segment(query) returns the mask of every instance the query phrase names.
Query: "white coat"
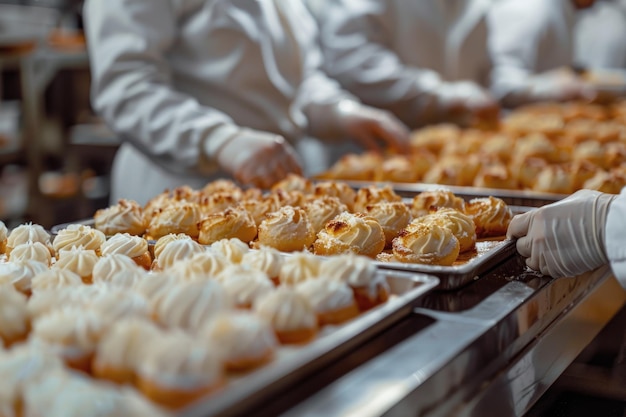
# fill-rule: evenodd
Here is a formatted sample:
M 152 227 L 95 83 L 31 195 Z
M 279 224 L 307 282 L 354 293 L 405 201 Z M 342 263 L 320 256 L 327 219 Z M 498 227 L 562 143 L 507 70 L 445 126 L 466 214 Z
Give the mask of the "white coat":
M 433 97 L 442 81 L 471 81 L 487 86 L 490 62 L 487 46 L 486 14 L 493 0 L 306 0 L 321 25 L 320 37 L 325 55 L 325 68 L 328 74 L 367 104 L 391 110 L 408 124 L 419 113 L 427 114 L 429 107 L 437 105 Z
M 307 106 L 335 102 L 350 96 L 321 71 L 321 54 L 317 45 L 317 29 L 314 19 L 300 0 L 88 0 L 83 8 L 92 69 L 92 101 L 96 110 L 125 141 L 116 157 L 113 168 L 112 201 L 122 198 L 132 198 L 142 203 L 165 189 L 184 184 L 200 187 L 218 173 L 211 158 L 217 148 L 243 127 L 279 134 L 295 143 L 307 133 Z
M 502 0 L 494 4 L 488 15 L 489 33 L 489 47 L 493 64 L 491 75 L 491 89 L 496 98 L 501 98 L 512 92 L 522 90 L 533 75 L 562 67 L 570 67 L 573 63 L 573 32 L 575 21 L 575 8 L 570 0 Z
M 623 287 L 626 288 L 626 247 L 624 237 L 624 230 L 626 226 L 623 219 L 626 219 L 626 188 L 624 188 L 620 194 L 612 202 L 607 216 L 607 220 L 605 232 L 605 243 L 606 253 L 612 268 L 613 273 Z
M 626 69 L 626 0 L 599 1 L 592 8 L 581 13 L 575 28 L 575 62 L 587 68 L 620 69 Z

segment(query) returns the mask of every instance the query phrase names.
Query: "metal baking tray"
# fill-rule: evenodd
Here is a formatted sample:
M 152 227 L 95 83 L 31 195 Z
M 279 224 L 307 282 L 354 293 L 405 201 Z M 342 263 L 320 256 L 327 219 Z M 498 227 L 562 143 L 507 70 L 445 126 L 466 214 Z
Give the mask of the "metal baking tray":
M 439 281 L 436 277 L 425 274 L 379 269 L 378 273 L 385 277 L 390 286 L 392 297 L 385 303 L 342 325 L 336 326 L 325 326 L 316 339 L 305 345 L 297 347 L 280 347 L 274 361 L 255 371 L 231 379 L 222 391 L 195 404 L 182 411 L 181 416 L 197 416 L 208 417 L 233 415 L 241 412 L 244 406 L 249 408 L 251 402 L 259 402 L 268 397 L 281 392 L 291 385 L 304 379 L 312 373 L 348 352 L 352 351 L 367 340 L 411 314 L 413 308 L 421 297 L 438 285 Z
M 57 235 L 59 231 L 64 229 L 73 224 L 79 224 L 88 226 L 93 227 L 95 227 L 95 220 L 92 218 L 87 218 L 89 219 L 84 219 L 61 224 L 55 225 L 51 227 L 50 232 L 53 235 Z

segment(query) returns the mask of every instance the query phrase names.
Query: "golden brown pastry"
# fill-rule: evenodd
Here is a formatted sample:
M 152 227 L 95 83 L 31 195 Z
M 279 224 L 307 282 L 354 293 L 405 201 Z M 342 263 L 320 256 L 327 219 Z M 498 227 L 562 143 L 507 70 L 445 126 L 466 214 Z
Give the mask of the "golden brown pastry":
M 445 145 L 450 142 L 457 142 L 462 134 L 461 130 L 458 126 L 451 124 L 441 124 L 423 128 L 413 132 L 411 136 L 411 147 L 415 150 L 427 150 L 438 155 Z
M 490 156 L 495 156 L 499 161 L 508 162 L 513 155 L 511 150 L 515 147 L 515 140 L 511 137 L 503 133 L 499 133 L 491 136 L 482 143 L 480 149 L 480 153 Z
M 375 181 L 387 181 L 405 183 L 417 182 L 421 178 L 420 173 L 415 168 L 414 161 L 403 155 L 395 155 L 385 159 L 382 164 L 375 178 Z
M 217 179 L 206 184 L 201 190 L 201 194 L 207 196 L 218 193 L 229 193 L 238 200 L 243 197 L 243 190 L 236 184 L 232 181 L 227 179 Z
M 254 221 L 257 228 L 265 218 L 266 214 L 276 211 L 278 207 L 273 199 L 269 198 L 261 198 L 259 199 L 252 199 L 242 200 L 237 207 L 241 207 L 250 213 Z
M 394 239 L 392 244 L 394 257 L 400 262 L 448 266 L 452 265 L 458 256 L 460 249 L 459 241 L 450 230 L 434 223 L 418 223 L 411 225 L 411 229 L 407 229 Z
M 386 246 L 390 246 L 393 239 L 408 225 L 412 218 L 412 216 L 409 208 L 403 201 L 398 201 L 396 202 L 379 202 L 366 207 L 366 214 L 374 218 L 381 226 L 385 236 Z
M 455 155 L 450 155 L 440 158 L 423 177 L 423 182 L 427 183 L 460 186 L 471 186 L 476 175 L 481 166 L 480 161 L 476 155 L 471 155 L 462 157 Z
M 327 222 L 331 220 L 339 214 L 348 210 L 347 206 L 341 202 L 337 197 L 322 196 L 320 197 L 316 197 L 312 200 L 304 204 L 303 207 L 304 211 L 306 212 L 315 234 L 322 230 Z
M 573 190 L 578 190 L 583 188 L 586 181 L 594 177 L 601 169 L 596 165 L 590 162 L 581 160 L 579 161 L 574 161 L 564 166 L 564 169 L 570 174 L 572 181 Z
M 549 138 L 542 134 L 536 133 L 518 139 L 512 152 L 519 158 L 526 157 L 535 157 L 544 159 L 550 162 L 558 162 L 559 153 L 556 146 Z
M 359 189 L 356 196 L 354 207 L 354 212 L 366 213 L 367 209 L 367 206 L 380 202 L 396 202 L 401 201 L 401 197 L 393 191 L 393 190 L 390 186 L 378 187 L 374 185 L 370 185 Z
M 517 177 L 517 180 L 521 188 L 532 189 L 535 185 L 539 173 L 548 166 L 548 162 L 542 158 L 530 157 L 516 157 L 511 165 L 511 169 L 513 176 Z
M 586 141 L 578 144 L 575 148 L 573 152 L 572 158 L 575 160 L 584 160 L 595 164 L 600 167 L 606 167 L 606 158 L 604 146 L 600 143 L 596 141 Z
M 107 208 L 98 210 L 94 215 L 95 228 L 101 231 L 106 235 L 111 236 L 117 233 L 127 233 L 133 235 L 142 236 L 145 232 L 147 227 L 147 223 L 145 219 L 140 205 L 136 201 L 120 199 L 118 203 Z
M 441 208 L 452 208 L 463 212 L 465 208 L 465 202 L 462 198 L 458 197 L 448 190 L 442 189 L 429 191 L 422 192 L 414 197 L 411 204 L 411 212 L 414 218 L 436 211 Z
M 583 188 L 600 191 L 605 193 L 614 194 L 620 194 L 622 188 L 626 186 L 626 182 L 623 175 L 620 175 L 614 172 L 608 172 L 601 170 L 596 175 L 585 182 Z
M 574 178 L 565 168 L 559 165 L 549 165 L 539 172 L 537 176 L 536 181 L 532 189 L 535 191 L 563 194 L 571 194 L 574 190 Z
M 302 207 L 307 200 L 303 192 L 297 190 L 285 191 L 281 189 L 276 189 L 269 194 L 266 198 L 272 201 L 275 207 L 280 208 L 286 206 L 290 206 L 298 208 Z
M 315 234 L 312 226 L 305 211 L 301 209 L 289 206 L 285 206 L 275 212 L 269 213 L 266 218 L 260 225 L 258 229 L 258 240 L 259 244 L 273 247 L 281 251 L 287 252 L 291 252 L 303 250 L 309 247 L 315 240 Z
M 314 248 L 315 254 L 322 255 L 331 255 L 347 253 L 355 253 L 374 258 L 379 253 L 384 249 L 385 243 L 385 237 L 383 229 L 380 225 L 374 218 L 362 213 L 353 214 L 345 212 L 337 216 L 332 221 L 328 222 L 323 230 L 319 232 L 314 244 Z
M 478 172 L 474 180 L 473 186 L 477 187 L 486 188 L 509 189 L 518 189 L 518 182 L 516 177 L 512 175 L 508 168 L 502 164 L 495 164 L 491 165 L 484 165 Z
M 433 223 L 446 228 L 452 232 L 459 242 L 461 253 L 474 249 L 477 235 L 475 225 L 473 219 L 467 215 L 455 209 L 443 208 L 434 213 L 415 219 L 406 229 L 410 232 L 414 226 L 423 223 Z
M 605 158 L 606 166 L 611 168 L 626 164 L 626 135 L 625 133 L 623 141 L 607 143 L 605 146 Z M 626 132 L 626 126 L 624 131 Z
M 465 213 L 473 219 L 476 226 L 476 233 L 479 238 L 493 236 L 505 236 L 509 223 L 513 216 L 512 211 L 503 200 L 490 196 L 485 198 L 479 198 L 470 200 L 466 205 Z
M 280 189 L 287 192 L 292 191 L 299 191 L 305 194 L 310 194 L 314 192 L 314 184 L 308 179 L 296 174 L 290 173 L 282 180 L 276 183 L 271 187 L 271 191 L 276 191 Z
M 246 243 L 251 241 L 257 236 L 257 227 L 254 220 L 245 208 L 241 207 L 233 207 L 217 213 L 211 214 L 201 220 L 198 226 L 200 230 L 198 238 L 199 243 L 209 245 L 222 239 L 237 238 Z
M 203 217 L 212 214 L 222 212 L 239 204 L 239 199 L 234 195 L 227 191 L 223 191 L 205 195 L 203 195 L 199 202 L 198 206 L 201 212 Z
M 101 247 L 102 256 L 117 254 L 124 255 L 132 259 L 132 261 L 146 270 L 150 269 L 153 260 L 149 252 L 148 244 L 146 240 L 138 236 L 134 236 L 127 233 L 120 233 L 113 236 L 103 243 Z
M 342 203 L 346 205 L 349 211 L 353 210 L 356 197 L 356 191 L 345 182 L 337 181 L 326 181 L 315 184 L 314 194 L 317 196 L 322 196 L 337 197 Z
M 372 152 L 367 152 L 360 155 L 352 154 L 343 155 L 323 176 L 329 179 L 338 179 L 356 181 L 372 181 L 375 177 L 378 170 L 383 159 L 380 154 Z
M 179 202 L 173 202 L 163 208 L 152 216 L 147 231 L 149 236 L 153 239 L 158 239 L 166 235 L 171 234 L 183 233 L 188 235 L 193 238 L 197 238 L 199 233 L 198 224 L 202 218 L 202 213 L 198 204 L 181 201 Z

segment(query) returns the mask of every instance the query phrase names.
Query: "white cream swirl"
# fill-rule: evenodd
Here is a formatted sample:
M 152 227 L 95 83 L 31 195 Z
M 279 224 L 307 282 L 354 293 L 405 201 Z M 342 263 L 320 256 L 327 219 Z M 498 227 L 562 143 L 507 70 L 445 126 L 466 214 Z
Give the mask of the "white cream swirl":
M 142 358 L 150 348 L 151 342 L 161 335 L 161 330 L 149 320 L 136 317 L 122 319 L 114 324 L 104 336 L 103 336 L 98 345 L 95 359 L 96 363 L 106 366 L 113 366 L 117 368 L 131 369 L 136 371 Z
M 92 273 L 93 283 L 102 282 L 108 282 L 113 280 L 116 275 L 126 270 L 134 271 L 138 271 L 139 267 L 128 256 L 120 254 L 110 254 L 102 257 L 98 259 L 93 268 Z
M 212 244 L 209 248 L 210 251 L 218 254 L 223 256 L 232 263 L 240 263 L 243 257 L 250 249 L 248 245 L 240 240 L 236 238 L 230 239 L 223 239 L 216 242 Z
M 66 269 L 75 273 L 84 279 L 92 276 L 93 270 L 99 258 L 93 250 L 86 250 L 81 247 L 73 247 L 72 249 L 59 251 L 60 256 L 56 263 L 53 266 L 54 269 Z
M 52 269 L 43 271 L 33 276 L 31 285 L 33 293 L 41 291 L 58 289 L 59 288 L 71 286 L 82 286 L 83 282 L 80 276 L 71 270 L 67 269 L 52 268 Z
M 27 223 L 18 226 L 11 231 L 7 239 L 7 248 L 11 249 L 20 244 L 26 243 L 30 241 L 42 243 L 48 247 L 50 247 L 50 236 L 43 226 L 37 224 Z
M 315 240 L 315 234 L 312 226 L 305 211 L 301 209 L 290 206 L 283 206 L 278 211 L 267 214 L 266 219 L 259 225 L 258 232 L 258 239 L 260 244 L 271 246 L 281 251 L 290 252 L 304 249 L 310 246 Z
M 315 254 L 326 255 L 351 252 L 374 257 L 384 249 L 385 243 L 384 231 L 378 222 L 373 218 L 361 213 L 352 214 L 344 212 L 326 224 L 325 228 L 318 233 L 315 243 Z
M 192 240 L 191 236 L 181 233 L 177 234 L 169 234 L 162 237 L 157 240 L 154 246 L 153 253 L 154 251 L 154 258 L 158 258 L 160 254 L 167 245 L 172 242 L 176 240 Z
M 292 285 L 312 279 L 316 278 L 319 274 L 321 263 L 320 258 L 312 254 L 304 252 L 296 253 L 284 260 L 279 275 L 279 280 L 282 285 Z
M 179 240 L 174 240 L 165 246 L 156 259 L 158 264 L 161 269 L 166 269 L 174 265 L 178 261 L 190 258 L 194 255 L 205 251 L 204 247 L 192 240 L 184 239 Z
M 0 285 L 0 339 L 11 340 L 23 336 L 28 332 L 29 320 L 29 315 L 27 307 L 27 300 L 26 296 L 16 290 L 13 286 L 7 285 Z
M 326 223 L 341 213 L 348 210 L 347 206 L 344 204 L 336 197 L 323 196 L 307 203 L 303 207 L 312 225 L 314 233 L 316 234 L 323 229 Z
M 409 208 L 405 203 L 400 201 L 401 202 L 380 202 L 366 207 L 366 213 L 378 221 L 383 230 L 387 244 L 390 244 L 393 239 L 410 223 L 412 215 Z
M 458 241 L 452 232 L 448 229 L 433 223 L 421 223 L 415 225 L 410 229 L 400 234 L 393 242 L 393 253 L 397 259 L 403 262 L 429 264 L 441 264 L 444 259 L 451 257 L 451 261 L 445 263 L 450 266 L 458 255 L 460 247 Z
M 81 247 L 87 250 L 91 250 L 99 253 L 101 246 L 106 240 L 104 233 L 89 226 L 77 224 L 73 224 L 64 229 L 59 231 L 53 242 L 53 246 L 58 255 L 60 251 L 77 247 Z
M 89 310 L 96 312 L 100 316 L 106 318 L 106 320 L 114 322 L 127 317 L 138 317 L 148 319 L 150 318 L 150 308 L 147 300 L 141 295 L 125 289 L 116 288 L 118 289 L 110 289 L 99 292 L 94 297 L 86 306 Z
M 266 273 L 269 278 L 277 278 L 279 275 L 281 267 L 283 263 L 283 256 L 280 252 L 273 248 L 268 246 L 262 246 L 257 250 L 249 251 L 242 259 L 241 264 L 247 266 L 260 270 Z
M 204 218 L 199 224 L 200 230 L 198 240 L 201 244 L 209 245 L 222 239 L 231 238 L 237 238 L 245 242 L 250 242 L 257 236 L 257 227 L 255 221 L 245 208 L 241 207 L 227 208 L 225 211 L 212 214 Z
M 27 261 L 13 262 L 9 262 L 4 264 L 0 263 L 0 284 L 11 284 L 19 291 L 25 294 L 29 294 L 33 285 L 33 278 L 38 275 L 47 271 L 49 271 L 47 265 L 38 261 L 26 260 Z
M 316 312 L 321 313 L 333 312 L 341 309 L 349 307 L 355 304 L 354 295 L 352 290 L 347 284 L 343 282 L 319 278 L 321 279 L 311 280 L 298 284 L 295 288 L 297 292 L 306 298 Z
M 346 254 L 329 258 L 322 263 L 319 274 L 320 278 L 340 281 L 346 283 L 350 286 L 356 288 L 369 286 L 372 282 L 376 280 L 377 272 L 377 268 L 374 262 L 370 258 L 353 254 Z
M 236 307 L 243 308 L 248 308 L 254 304 L 255 300 L 274 290 L 274 286 L 265 273 L 260 271 L 251 270 L 244 274 L 238 273 L 220 281 L 225 291 L 234 302 Z M 224 272 L 225 274 L 228 270 L 228 267 Z
M 172 275 L 175 275 L 181 279 L 186 281 L 203 280 L 216 278 L 223 269 L 232 264 L 230 261 L 220 254 L 209 251 L 205 251 L 200 253 L 195 254 L 190 258 L 178 262 L 169 270 Z
M 450 230 L 459 241 L 460 245 L 460 251 L 463 252 L 473 248 L 476 240 L 476 228 L 473 219 L 467 215 L 454 209 L 444 208 L 432 214 L 415 219 L 415 224 L 422 222 L 423 223 L 434 223 Z M 411 230 L 412 224 L 407 227 L 407 230 Z
M 8 237 L 8 229 L 4 222 L 0 220 L 0 245 L 2 242 L 6 242 L 6 241 Z
M 101 231 L 106 235 L 111 236 L 117 233 L 128 233 L 132 235 L 142 235 L 145 233 L 147 226 L 142 213 L 141 207 L 136 201 L 120 199 L 118 203 L 107 208 L 98 210 L 94 216 L 95 228 Z
M 263 297 L 258 299 L 254 306 L 255 312 L 263 319 L 268 321 L 276 331 L 291 331 L 303 329 L 311 329 L 317 327 L 317 319 L 313 308 L 306 298 L 296 292 L 293 288 L 287 287 L 279 287 L 274 291 L 269 293 Z
M 182 201 L 180 202 L 173 202 L 168 205 L 155 214 L 151 219 L 148 228 L 148 234 L 156 239 L 172 233 L 184 233 L 194 238 L 197 237 L 199 232 L 197 224 L 202 218 L 202 214 L 198 204 Z
M 34 242 L 30 241 L 26 243 L 20 244 L 13 248 L 9 256 L 9 261 L 16 262 L 28 260 L 33 260 L 49 266 L 51 262 L 51 255 L 47 246 L 40 242 Z
M 133 236 L 127 233 L 120 233 L 113 236 L 101 245 L 101 251 L 103 256 L 111 254 L 122 254 L 132 258 L 141 256 L 148 252 L 148 244 L 146 240 L 138 236 Z

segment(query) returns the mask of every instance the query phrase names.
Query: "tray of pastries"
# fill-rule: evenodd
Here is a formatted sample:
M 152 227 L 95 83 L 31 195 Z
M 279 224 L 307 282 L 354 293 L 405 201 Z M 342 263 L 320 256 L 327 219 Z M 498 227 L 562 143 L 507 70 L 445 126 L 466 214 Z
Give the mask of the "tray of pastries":
M 286 256 L 269 245 L 255 249 L 235 237 L 202 245 L 186 233 L 172 233 L 161 236 L 151 251 L 144 236 L 104 232 L 85 224 L 69 225 L 52 237 L 40 225 L 22 224 L 9 232 L 0 221 L 0 250 L 6 258 L 0 267 L 0 367 L 3 377 L 0 386 L 0 409 L 17 412 L 18 405 L 29 415 L 131 416 L 166 415 L 190 407 L 199 407 L 204 415 L 223 415 L 232 413 L 243 404 L 280 391 L 409 314 L 417 301 L 439 283 L 434 276 L 378 268 L 372 259 L 351 253 L 327 259 L 302 251 Z M 101 414 L 104 406 L 112 414 Z
M 592 189 L 617 194 L 626 183 L 626 100 L 606 105 L 575 103 L 542 103 L 518 109 L 506 116 L 496 130 L 463 129 L 451 124 L 429 126 L 412 132 L 411 152 L 407 155 L 368 153 L 345 155 L 327 171 L 316 176 L 322 180 L 332 179 L 366 182 L 386 182 L 399 189 L 404 184 L 422 183 L 464 187 L 465 192 L 480 193 L 482 189 L 489 189 L 489 195 L 518 197 L 524 200 L 513 200 L 515 204 L 532 205 L 533 200 L 549 202 L 582 188 Z M 503 190 L 502 194 L 491 190 Z

